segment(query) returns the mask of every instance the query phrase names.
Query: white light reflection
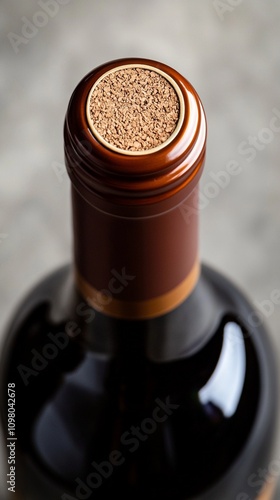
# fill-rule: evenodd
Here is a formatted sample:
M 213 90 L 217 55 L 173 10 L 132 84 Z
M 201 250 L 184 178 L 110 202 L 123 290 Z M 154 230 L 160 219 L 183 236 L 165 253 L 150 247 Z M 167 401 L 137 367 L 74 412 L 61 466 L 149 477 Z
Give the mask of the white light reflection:
M 225 417 L 231 417 L 235 412 L 238 405 L 243 388 L 245 376 L 246 358 L 244 342 L 241 328 L 235 323 L 229 322 L 224 329 L 224 341 L 219 361 L 213 374 L 205 386 L 199 392 L 199 399 L 203 404 L 212 403 L 222 411 Z

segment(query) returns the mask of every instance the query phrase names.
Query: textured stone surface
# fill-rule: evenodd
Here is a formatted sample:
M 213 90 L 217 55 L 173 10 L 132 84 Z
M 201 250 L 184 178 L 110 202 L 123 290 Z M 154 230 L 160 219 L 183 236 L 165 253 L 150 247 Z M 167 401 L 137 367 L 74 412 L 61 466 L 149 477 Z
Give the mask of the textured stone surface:
M 10 0 L 1 3 L 0 29 L 1 37 L 0 101 L 1 106 L 0 223 L 0 332 L 16 305 L 27 289 L 46 273 L 71 258 L 72 249 L 69 191 L 69 182 L 63 168 L 63 142 L 62 131 L 65 112 L 72 91 L 81 78 L 94 67 L 109 60 L 132 55 L 156 59 L 168 64 L 184 74 L 198 90 L 206 110 L 209 130 L 207 164 L 201 186 L 201 254 L 203 259 L 231 277 L 257 304 L 270 299 L 273 290 L 280 290 L 280 203 L 279 132 L 272 130 L 280 126 L 279 80 L 280 4 L 278 0 L 245 0 L 238 2 L 222 2 L 230 7 L 219 16 L 213 0 L 206 0 L 202 3 L 183 0 L 144 0 L 140 2 L 106 0 L 102 2 L 70 0 L 42 18 L 39 14 L 42 9 L 38 2 Z M 266 320 L 278 354 L 280 350 L 280 305 L 276 305 Z M 16 41 L 11 32 L 21 36 L 26 22 L 24 16 L 30 21 L 46 25 L 36 29 L 29 26 L 28 37 Z M 233 164 L 237 175 L 224 174 Z

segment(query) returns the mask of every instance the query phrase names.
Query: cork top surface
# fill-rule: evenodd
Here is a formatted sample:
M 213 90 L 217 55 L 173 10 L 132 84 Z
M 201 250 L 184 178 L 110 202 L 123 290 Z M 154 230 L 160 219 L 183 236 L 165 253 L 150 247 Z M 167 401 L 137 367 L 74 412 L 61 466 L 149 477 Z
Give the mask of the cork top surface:
M 163 145 L 174 133 L 178 124 L 180 113 L 180 103 L 178 95 L 173 85 L 159 72 L 143 67 L 125 67 L 106 73 L 93 87 L 88 100 L 88 118 L 90 126 L 99 139 L 110 147 L 127 152 L 143 152 L 152 150 Z

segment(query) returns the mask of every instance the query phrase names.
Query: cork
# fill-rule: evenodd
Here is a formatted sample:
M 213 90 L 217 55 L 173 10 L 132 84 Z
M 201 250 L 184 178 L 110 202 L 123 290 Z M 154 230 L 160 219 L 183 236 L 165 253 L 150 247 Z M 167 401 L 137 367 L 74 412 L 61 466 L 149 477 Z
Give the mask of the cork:
M 99 141 L 109 148 L 124 154 L 145 154 L 156 151 L 170 143 L 179 131 L 182 120 L 183 101 L 177 84 L 167 75 L 160 71 L 144 66 L 127 66 L 119 67 L 106 73 L 95 83 L 89 95 L 87 105 L 87 118 L 92 131 Z

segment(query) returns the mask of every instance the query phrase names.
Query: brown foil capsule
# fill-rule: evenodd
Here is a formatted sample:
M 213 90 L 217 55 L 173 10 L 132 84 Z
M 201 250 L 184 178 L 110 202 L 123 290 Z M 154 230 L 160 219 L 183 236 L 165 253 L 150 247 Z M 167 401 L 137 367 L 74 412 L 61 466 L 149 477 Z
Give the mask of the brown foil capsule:
M 195 189 L 201 174 L 205 156 L 206 122 L 202 105 L 193 87 L 177 72 L 164 64 L 144 59 L 121 59 L 98 67 L 85 77 L 77 87 L 71 98 L 65 121 L 65 152 L 66 164 L 72 183 L 76 283 L 81 293 L 95 309 L 111 316 L 129 319 L 143 319 L 155 317 L 168 312 L 185 300 L 194 288 L 199 276 L 197 202 L 197 193 Z M 105 77 L 127 68 L 140 68 L 157 73 L 171 84 L 178 97 L 179 109 L 177 125 L 168 138 L 155 148 L 137 151 L 125 150 L 110 143 L 98 134 L 91 119 L 89 105 L 92 92 Z M 190 206 L 192 214 L 187 223 L 182 212 Z

